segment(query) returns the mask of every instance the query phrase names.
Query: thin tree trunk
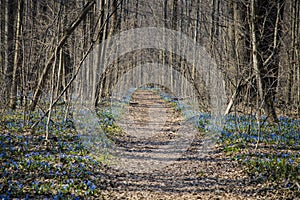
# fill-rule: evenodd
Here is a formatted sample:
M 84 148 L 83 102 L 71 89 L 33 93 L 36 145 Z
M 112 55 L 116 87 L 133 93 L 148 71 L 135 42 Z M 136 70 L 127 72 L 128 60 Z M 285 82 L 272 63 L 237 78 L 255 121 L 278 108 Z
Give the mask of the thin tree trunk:
M 19 0 L 18 2 L 17 9 L 16 27 L 15 38 L 15 46 L 13 68 L 12 83 L 11 87 L 10 102 L 10 106 L 13 110 L 14 109 L 16 108 L 17 100 L 17 76 L 19 61 L 19 50 L 20 42 L 21 26 L 22 22 L 23 4 L 23 0 Z
M 251 22 L 250 21 L 251 31 L 252 50 L 252 54 L 254 73 L 255 73 L 257 86 L 258 92 L 258 96 L 257 98 L 259 99 L 257 103 L 258 109 L 259 114 L 262 107 L 258 105 L 261 104 L 262 104 L 264 100 L 264 94 L 262 86 L 262 81 L 260 69 L 261 64 L 258 59 L 257 40 L 256 29 L 257 31 L 256 24 L 256 17 L 255 0 L 251 0 L 250 11 L 251 9 L 251 14 L 250 18 Z
M 5 32 L 6 36 L 6 45 L 5 49 L 6 49 L 5 57 L 6 73 L 5 71 L 6 79 L 6 99 L 10 100 L 11 89 L 13 77 L 13 69 L 14 67 L 13 62 L 14 62 L 13 58 L 14 44 L 15 31 L 14 27 L 15 17 L 15 11 L 14 7 L 15 5 L 15 1 L 13 0 L 7 0 L 6 2 L 7 6 L 6 17 L 6 28 Z
M 33 111 L 35 108 L 37 104 L 42 91 L 42 89 L 46 81 L 48 74 L 49 71 L 56 56 L 56 50 L 53 51 L 55 52 L 52 52 L 47 60 L 45 67 L 43 70 L 42 74 L 39 79 L 38 82 L 37 86 L 34 93 L 32 102 L 30 106 L 30 111 Z M 90 10 L 94 5 L 95 4 L 95 0 L 90 0 L 84 7 L 80 14 L 75 21 L 73 21 L 69 27 L 66 31 L 66 32 L 61 38 L 58 43 L 57 47 L 56 47 L 58 51 L 61 47 L 62 47 L 70 36 L 78 26 L 82 20 L 83 20 Z
M 295 57 L 295 52 L 296 48 L 295 47 L 296 39 L 295 35 L 296 31 L 296 13 L 297 1 L 293 2 L 290 3 L 290 8 L 291 14 L 290 18 L 291 28 L 291 50 L 292 51 L 288 52 L 288 60 L 289 66 L 287 84 L 287 96 L 286 101 L 287 105 L 291 105 L 292 97 L 292 93 L 294 77 L 294 70 L 296 66 Z
M 296 56 L 295 60 L 296 58 L 298 68 L 297 73 L 298 84 L 297 95 L 297 99 L 298 115 L 299 119 L 300 117 L 300 49 L 299 51 L 300 47 L 300 9 L 299 0 L 297 0 L 297 7 L 296 11 L 297 20 L 295 21 L 299 22 L 297 24 L 297 37 L 296 52 L 295 50 Z
M 284 0 L 275 0 L 271 1 L 265 0 L 263 1 L 251 0 L 250 8 L 251 12 L 251 32 L 253 60 L 253 67 L 255 71 L 260 104 L 264 111 L 267 116 L 274 122 L 278 122 L 274 104 L 278 79 L 279 61 L 280 40 L 281 34 L 281 22 L 283 15 L 284 4 Z
M 6 6 L 7 8 L 5 0 L 1 0 L 0 15 L 0 52 L 0 82 L 4 82 L 5 81 L 5 77 L 2 75 L 5 74 L 5 57 L 6 51 L 5 53 L 6 41 L 6 31 L 5 33 L 6 27 Z M 0 101 L 3 101 L 2 97 L 4 96 L 4 91 L 2 90 L 0 90 Z

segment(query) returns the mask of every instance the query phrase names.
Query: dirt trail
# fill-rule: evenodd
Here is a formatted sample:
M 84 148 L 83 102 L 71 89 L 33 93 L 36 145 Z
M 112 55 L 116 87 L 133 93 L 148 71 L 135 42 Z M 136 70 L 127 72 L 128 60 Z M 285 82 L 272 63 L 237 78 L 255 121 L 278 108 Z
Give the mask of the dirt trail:
M 195 132 L 186 133 L 186 138 L 182 137 L 181 123 L 184 118 L 170 104 L 162 100 L 159 95 L 149 90 L 138 90 L 133 94 L 130 105 L 128 109 L 129 113 L 124 119 L 119 122 L 121 126 L 126 128 L 127 134 L 118 138 L 118 143 L 117 148 L 119 155 L 119 161 L 112 165 L 107 172 L 107 178 L 111 180 L 111 187 L 104 191 L 104 195 L 105 199 L 247 199 L 260 198 L 256 193 L 259 186 L 251 184 L 250 180 L 242 171 L 241 167 L 234 161 L 216 148 L 211 149 L 205 157 L 201 152 L 201 148 L 203 137 L 203 133 Z M 177 144 L 179 150 L 176 155 L 174 150 Z M 261 199 L 267 199 L 268 196 L 261 196 Z M 271 199 L 275 198 L 270 196 Z

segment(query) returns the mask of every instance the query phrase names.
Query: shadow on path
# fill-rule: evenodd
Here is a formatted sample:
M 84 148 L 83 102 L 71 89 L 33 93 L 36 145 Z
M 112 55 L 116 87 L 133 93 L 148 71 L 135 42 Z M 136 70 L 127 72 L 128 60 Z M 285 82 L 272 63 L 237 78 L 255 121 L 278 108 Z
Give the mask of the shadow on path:
M 136 102 L 128 107 L 129 113 L 119 125 L 126 129 L 126 135 L 115 139 L 116 158 L 105 176 L 114 182 L 111 187 L 104 191 L 104 197 L 108 199 L 245 199 L 268 198 L 269 192 L 273 188 L 260 188 L 259 184 L 254 182 L 244 174 L 242 169 L 237 162 L 232 160 L 230 156 L 225 155 L 215 148 L 203 152 L 203 141 L 204 133 L 194 132 L 192 137 L 186 139 L 181 137 L 176 133 L 180 128 L 180 123 L 183 119 L 180 113 L 167 103 L 161 99 L 159 95 L 149 90 L 138 90 L 133 95 L 131 100 Z M 177 145 L 170 146 L 170 142 L 179 140 Z M 187 145 L 181 145 L 180 141 L 186 142 Z M 264 192 L 257 193 L 260 190 L 264 190 Z

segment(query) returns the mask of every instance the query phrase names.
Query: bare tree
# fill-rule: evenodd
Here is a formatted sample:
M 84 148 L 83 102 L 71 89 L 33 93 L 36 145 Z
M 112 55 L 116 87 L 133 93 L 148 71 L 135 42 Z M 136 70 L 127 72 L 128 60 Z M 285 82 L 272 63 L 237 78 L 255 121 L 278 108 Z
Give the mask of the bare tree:
M 280 42 L 281 34 L 281 24 L 283 16 L 284 6 L 285 0 L 263 1 L 251 0 L 250 10 L 251 10 L 250 16 L 251 22 L 251 35 L 252 45 L 253 63 L 253 67 L 255 71 L 258 91 L 259 101 L 265 113 L 270 116 L 273 121 L 277 122 L 278 120 L 276 113 L 274 104 L 278 79 L 279 61 Z
M 300 62 L 299 58 L 300 32 L 300 21 L 299 0 L 230 0 L 226 1 L 214 0 L 193 0 L 189 1 L 179 0 L 168 1 L 162 0 L 150 2 L 145 0 L 99 0 L 71 1 L 1 0 L 0 53 L 0 82 L 4 86 L 1 91 L 1 99 L 2 107 L 6 103 L 12 108 L 18 108 L 22 106 L 27 110 L 27 101 L 31 99 L 30 110 L 48 108 L 49 103 L 47 98 L 53 89 L 51 82 L 54 83 L 53 103 L 69 82 L 75 70 L 75 63 L 80 63 L 82 57 L 86 52 L 92 40 L 100 43 L 119 32 L 127 29 L 149 26 L 160 26 L 183 32 L 194 39 L 194 41 L 206 47 L 216 61 L 226 78 L 228 100 L 227 114 L 234 108 L 246 112 L 255 104 L 254 97 L 258 96 L 258 105 L 272 121 L 277 121 L 277 115 L 275 107 L 285 103 L 285 107 L 293 108 L 290 113 L 300 113 Z M 101 80 L 98 85 L 94 87 L 96 99 L 103 98 L 98 95 L 109 95 L 112 85 L 116 83 L 122 74 L 136 66 L 140 60 L 143 53 L 147 52 L 147 61 L 152 62 L 158 59 L 165 64 L 174 64 L 174 69 L 190 79 L 193 85 L 199 89 L 199 98 L 202 102 L 207 98 L 203 93 L 204 87 L 200 76 L 191 65 L 189 68 L 184 59 L 172 52 L 143 51 L 139 52 L 134 52 L 100 76 L 92 72 L 97 71 L 94 67 L 95 63 L 102 63 L 107 48 L 103 46 L 98 56 L 90 59 L 90 63 L 82 75 L 82 84 Z M 69 90 L 64 93 L 64 102 L 67 102 L 73 91 Z M 63 16 L 58 15 L 61 7 L 65 9 Z M 144 77 L 146 72 L 140 71 L 140 77 Z M 172 81 L 177 82 L 172 75 L 168 75 Z M 18 99 L 22 100 L 22 104 L 18 104 Z M 54 68 L 55 74 L 51 76 Z M 89 74 L 93 74 L 90 80 Z
M 10 96 L 10 105 L 12 109 L 15 109 L 16 108 L 17 100 L 17 91 L 18 77 L 17 79 L 19 66 L 20 49 L 20 40 L 21 30 L 23 15 L 23 8 L 24 4 L 23 0 L 19 0 L 17 3 L 17 13 L 16 22 L 15 28 L 16 28 L 15 32 L 15 36 L 14 55 L 13 67 L 12 82 Z
M 32 102 L 30 106 L 30 110 L 33 111 L 35 108 L 37 104 L 42 91 L 42 87 L 43 87 L 47 78 L 49 71 L 51 68 L 52 64 L 55 59 L 57 54 L 62 47 L 70 36 L 78 26 L 80 23 L 85 17 L 92 7 L 94 6 L 95 2 L 94 0 L 89 0 L 86 4 L 79 15 L 70 25 L 66 30 L 66 31 L 62 37 L 60 38 L 58 43 L 54 49 L 52 49 L 52 51 L 46 63 L 41 76 L 39 79 L 37 86 L 34 93 Z

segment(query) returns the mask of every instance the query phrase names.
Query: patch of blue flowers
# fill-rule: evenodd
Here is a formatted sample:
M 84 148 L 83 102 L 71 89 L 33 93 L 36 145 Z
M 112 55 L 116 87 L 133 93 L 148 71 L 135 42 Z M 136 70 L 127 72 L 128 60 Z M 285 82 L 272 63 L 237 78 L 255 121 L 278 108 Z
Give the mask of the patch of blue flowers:
M 250 175 L 254 177 L 263 177 L 262 179 L 266 181 L 274 181 L 280 183 L 284 183 L 283 187 L 291 189 L 300 189 L 297 183 L 300 181 L 300 120 L 296 120 L 286 117 L 279 117 L 279 124 L 269 124 L 262 116 L 262 124 L 258 125 L 255 117 L 250 115 L 244 115 L 240 116 L 236 115 L 231 115 L 226 117 L 226 121 L 218 143 L 222 146 L 224 152 L 231 154 L 235 160 L 236 159 L 246 166 L 245 171 Z
M 73 129 L 70 129 L 65 122 L 51 124 L 53 130 L 50 135 L 50 141 L 45 144 L 44 128 L 40 122 L 36 132 L 30 133 L 27 126 L 25 129 L 23 124 L 17 120 L 24 120 L 18 116 L 11 115 L 11 117 L 6 116 L 0 123 L 0 199 L 13 199 L 17 198 L 28 199 L 36 198 L 49 199 L 80 199 L 99 194 L 101 184 L 96 177 L 104 175 L 100 172 L 103 158 L 96 157 L 89 152 L 82 143 L 80 138 Z M 12 128 L 17 125 L 19 128 Z
M 233 160 L 237 160 L 242 164 L 246 166 L 245 171 L 247 173 L 255 179 L 259 177 L 263 177 L 262 180 L 267 181 L 272 181 L 281 184 L 283 183 L 283 187 L 294 190 L 300 190 L 300 134 L 300 120 L 297 120 L 284 116 L 279 117 L 279 124 L 268 124 L 266 116 L 261 116 L 261 124 L 257 124 L 257 118 L 253 115 L 227 115 L 220 121 L 223 125 L 216 130 L 219 134 L 218 144 L 225 154 L 231 155 Z M 212 131 L 211 123 L 212 117 L 209 113 L 197 113 L 198 119 L 198 129 L 203 132 L 208 131 Z M 158 89 L 160 96 L 167 101 L 175 103 L 177 108 L 182 111 L 189 110 L 186 106 L 182 104 L 173 96 Z

